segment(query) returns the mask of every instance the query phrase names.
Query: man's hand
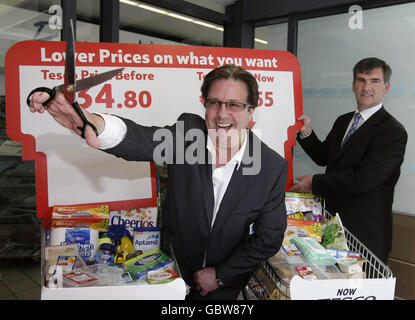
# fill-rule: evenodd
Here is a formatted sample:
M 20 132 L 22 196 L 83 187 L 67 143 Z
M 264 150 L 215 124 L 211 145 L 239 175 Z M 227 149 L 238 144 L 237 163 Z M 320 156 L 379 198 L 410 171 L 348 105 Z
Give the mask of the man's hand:
M 216 272 L 214 267 L 209 267 L 202 269 L 194 273 L 194 280 L 197 286 L 196 289 L 201 290 L 200 293 L 201 296 L 204 296 L 210 292 L 215 290 L 219 287 L 216 281 Z
M 312 130 L 310 117 L 308 117 L 308 116 L 304 114 L 297 118 L 298 119 L 296 120 L 303 121 L 303 126 L 300 130 L 300 133 L 301 137 L 305 137 L 309 135 L 310 134 Z
M 304 193 L 311 193 L 312 191 L 312 182 L 313 176 L 303 176 L 299 177 L 296 177 L 296 180 L 300 181 L 288 190 L 289 192 Z
M 81 135 L 81 131 L 77 128 L 83 126 L 82 121 L 70 103 L 67 101 L 62 93 L 58 93 L 53 101 L 45 107 L 41 104 L 48 99 L 49 95 L 44 92 L 37 92 L 32 95 L 32 97 L 29 108 L 31 112 L 35 112 L 44 113 L 46 111 L 61 125 L 75 132 L 76 134 Z M 81 108 L 87 120 L 94 124 L 100 134 L 105 129 L 105 121 L 98 115 L 90 113 Z M 94 148 L 100 148 L 100 142 L 92 128 L 88 125 L 85 130 L 85 139 L 88 145 Z

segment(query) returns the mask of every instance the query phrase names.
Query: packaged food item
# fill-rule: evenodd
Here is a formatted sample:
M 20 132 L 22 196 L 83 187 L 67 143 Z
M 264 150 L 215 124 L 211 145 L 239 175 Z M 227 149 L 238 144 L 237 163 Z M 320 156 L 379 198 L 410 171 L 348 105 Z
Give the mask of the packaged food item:
M 74 243 L 72 244 L 64 244 L 60 245 L 48 246 L 44 248 L 44 256 L 46 261 L 48 265 L 48 267 L 56 265 L 59 256 L 78 256 L 79 254 L 78 245 Z
M 112 242 L 115 246 L 116 252 L 114 258 L 114 264 L 120 264 L 124 263 L 127 259 L 127 255 L 131 254 L 134 250 L 130 235 L 127 229 L 122 225 L 112 225 L 108 227 L 108 236 L 111 238 Z
M 51 223 L 51 228 L 87 228 L 95 230 L 99 232 L 107 232 L 108 228 L 108 219 L 54 219 Z
M 106 264 L 110 265 L 114 264 L 114 259 L 116 251 L 116 249 L 114 245 L 109 243 L 105 243 L 101 244 L 97 252 L 96 257 L 96 262 L 99 264 Z
M 112 241 L 107 232 L 102 232 L 99 234 L 98 249 L 101 245 L 101 244 L 105 243 L 112 244 Z
M 77 269 L 63 274 L 63 287 L 77 287 L 92 286 L 96 286 L 105 285 L 105 282 L 99 274 L 91 272 L 84 270 L 81 269 Z
M 111 211 L 109 219 L 109 225 L 122 225 L 133 235 L 135 229 L 143 227 L 157 227 L 157 207 L 149 207 L 145 208 L 126 210 L 121 210 Z
M 303 263 L 290 265 L 290 269 L 292 273 L 292 276 L 299 275 L 308 280 L 339 279 L 343 279 L 346 278 L 336 265 L 319 265 L 315 263 L 311 262 L 307 262 Z
M 344 250 L 348 251 L 349 250 L 345 236 L 345 232 L 339 215 L 337 212 L 336 215 L 330 219 L 322 225 L 322 243 L 323 247 L 328 248 L 340 250 Z
M 124 264 L 124 270 L 129 272 L 132 278 L 135 280 L 145 279 L 146 276 L 149 271 L 170 269 L 174 269 L 174 261 L 159 249 L 158 249 L 145 253 L 130 260 L 127 260 Z
M 95 258 L 99 236 L 99 234 L 97 230 L 90 228 L 77 227 L 73 228 L 69 227 L 58 227 L 52 226 L 50 234 L 50 241 L 52 246 L 56 245 L 69 244 L 78 244 L 79 255 L 86 261 L 92 260 Z
M 312 211 L 313 215 L 316 216 L 323 217 L 322 200 L 320 196 L 314 194 L 308 193 L 301 193 L 285 192 L 285 203 L 286 207 L 287 215 L 292 214 L 298 212 L 303 212 Z M 320 222 L 322 218 L 316 218 L 318 222 Z
M 285 260 L 290 264 L 296 263 L 300 263 L 304 261 L 304 256 L 300 249 L 295 245 L 295 244 L 292 243 L 288 244 L 283 244 L 282 247 L 282 252 L 283 252 L 285 256 Z
M 122 269 L 115 266 L 110 266 L 106 264 L 95 264 L 93 265 L 75 269 L 69 272 L 63 273 L 62 277 L 63 283 L 62 287 L 74 287 L 107 286 L 122 285 L 128 283 L 132 281 L 131 277 L 127 274 Z
M 314 238 L 306 237 L 296 238 L 291 239 L 292 243 L 296 244 L 305 256 L 306 260 L 310 262 L 313 262 L 319 265 L 333 265 L 336 263 L 336 259 L 331 256 L 325 249 L 324 247 L 317 242 Z
M 360 253 L 345 250 L 341 250 L 326 248 L 326 252 L 327 252 L 331 255 L 337 260 L 341 258 L 345 258 L 351 256 L 356 256 L 360 257 L 361 256 Z
M 336 265 L 329 265 L 325 266 L 319 265 L 318 267 L 321 273 L 324 273 L 325 277 L 327 277 L 327 279 L 342 279 L 346 278 L 344 274 L 345 273 L 342 273 Z
M 362 272 L 363 262 L 367 260 L 357 256 L 349 256 L 347 257 L 338 259 L 337 264 L 338 264 L 341 271 L 345 273 L 357 273 Z
M 322 215 L 314 215 L 312 211 L 311 210 L 309 211 L 304 211 L 306 212 L 299 211 L 287 214 L 287 218 L 294 219 L 310 221 L 317 222 L 321 223 L 325 221 L 325 217 Z
M 318 277 L 310 266 L 305 266 L 303 267 L 297 267 L 295 268 L 297 273 L 304 279 L 307 280 L 318 280 Z
M 170 282 L 179 277 L 175 270 L 169 269 L 165 269 L 167 270 L 161 270 L 163 271 L 157 270 L 149 271 L 147 274 L 147 281 L 151 284 L 157 284 Z
M 72 205 L 68 206 L 53 206 L 52 213 L 52 219 L 72 219 L 76 218 L 89 219 L 93 219 L 97 220 L 101 219 L 108 220 L 109 218 L 109 209 L 108 205 L 93 206 L 89 205 Z
M 66 272 L 70 271 L 74 269 L 78 258 L 77 256 L 59 256 L 57 262 L 55 266 L 55 269 L 53 273 L 54 275 L 57 267 L 61 267 L 62 268 L 62 272 Z
M 321 224 L 317 222 L 294 219 L 287 218 L 287 227 L 284 236 L 283 244 L 289 244 L 292 238 L 303 237 L 310 237 L 314 238 L 317 242 L 321 242 Z
M 134 232 L 134 240 L 133 238 L 134 246 L 134 250 L 137 251 L 141 250 L 143 253 L 151 251 L 160 248 L 160 227 L 149 227 L 147 228 L 136 228 Z

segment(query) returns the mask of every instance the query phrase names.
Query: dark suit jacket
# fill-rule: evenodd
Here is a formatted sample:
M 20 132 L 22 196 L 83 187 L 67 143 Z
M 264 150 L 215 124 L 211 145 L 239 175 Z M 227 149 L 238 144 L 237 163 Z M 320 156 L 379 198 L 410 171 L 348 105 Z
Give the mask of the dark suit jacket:
M 214 202 L 212 175 L 212 167 L 209 161 L 209 153 L 206 148 L 206 128 L 204 119 L 194 114 L 182 114 L 175 125 L 164 128 L 174 136 L 172 141 L 166 139 L 162 142 L 173 148 L 174 161 L 178 163 L 181 158 L 175 139 L 186 136 L 190 129 L 200 129 L 203 139 L 188 141 L 184 143 L 185 150 L 194 150 L 195 145 L 204 153 L 202 160 L 195 164 L 168 164 L 168 181 L 167 196 L 163 219 L 164 226 L 168 228 L 169 238 L 183 277 L 189 286 L 193 285 L 193 272 L 201 270 L 206 252 L 206 266 L 215 266 L 217 275 L 227 286 L 239 288 L 246 284 L 250 272 L 263 260 L 275 254 L 280 248 L 286 226 L 285 189 L 287 170 L 287 164 L 285 160 L 259 140 L 253 133 L 249 131 L 248 144 L 239 169 L 235 170 L 222 201 L 212 229 L 211 225 Z M 141 126 L 127 119 L 123 119 L 127 126 L 127 135 L 121 143 L 114 148 L 104 151 L 131 161 L 152 161 L 154 148 L 161 143 L 153 139 L 154 132 L 161 128 Z M 243 175 L 243 169 L 248 167 L 249 152 L 254 141 L 260 149 L 260 172 L 255 175 Z M 254 222 L 254 234 L 249 236 L 249 225 Z
M 303 139 L 296 137 L 305 152 L 319 165 L 326 166 L 326 174 L 317 174 L 313 176 L 312 192 L 324 196 L 327 210 L 333 214 L 338 212 L 345 227 L 350 231 L 372 251 L 378 257 L 385 262 L 390 251 L 392 239 L 392 205 L 395 186 L 400 174 L 400 167 L 403 161 L 407 139 L 407 134 L 403 126 L 382 107 L 358 128 L 341 149 L 340 145 L 354 111 L 338 117 L 324 142 L 319 141 L 314 132 L 308 137 Z

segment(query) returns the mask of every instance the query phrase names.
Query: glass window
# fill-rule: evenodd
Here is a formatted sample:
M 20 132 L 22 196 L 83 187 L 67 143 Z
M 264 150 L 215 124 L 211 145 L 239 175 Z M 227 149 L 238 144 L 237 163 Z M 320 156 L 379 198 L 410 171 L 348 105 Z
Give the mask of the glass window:
M 280 50 L 287 51 L 287 41 L 288 23 L 282 23 L 280 24 L 271 25 L 260 27 L 255 27 L 255 37 L 254 48 L 257 49 Z
M 405 126 L 409 136 L 404 163 L 401 168 L 402 172 L 395 194 L 394 210 L 405 212 L 414 212 L 413 203 L 408 203 L 410 199 L 405 199 L 404 194 L 415 187 L 415 140 L 410 138 L 415 135 L 415 128 L 412 123 L 415 118 L 415 83 L 412 78 L 415 73 L 415 66 L 413 62 L 413 54 L 415 50 L 414 32 L 415 24 L 415 3 L 406 4 L 362 11 L 360 17 L 354 12 L 299 21 L 298 32 L 298 57 L 302 70 L 303 104 L 304 113 L 311 117 L 313 128 L 320 139 L 324 140 L 335 120 L 341 114 L 355 110 L 355 98 L 351 88 L 352 84 L 352 70 L 354 66 L 360 59 L 374 56 L 384 60 L 392 67 L 391 89 L 384 99 L 384 107 Z M 293 156 L 294 160 L 294 175 L 298 176 L 322 172 L 325 168 L 317 167 L 302 150 L 301 147 L 295 147 Z
M 219 46 L 223 46 L 223 26 L 218 25 L 161 8 L 135 1 L 125 0 L 120 0 L 120 29 L 136 33 L 172 41 L 178 43 L 197 45 Z M 130 37 L 122 36 L 130 43 Z M 135 39 L 131 42 L 137 42 Z

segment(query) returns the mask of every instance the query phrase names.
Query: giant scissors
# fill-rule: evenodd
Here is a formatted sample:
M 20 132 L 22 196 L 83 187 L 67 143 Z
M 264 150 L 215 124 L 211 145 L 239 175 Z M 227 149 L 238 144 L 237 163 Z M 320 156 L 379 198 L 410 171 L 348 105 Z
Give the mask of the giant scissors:
M 106 81 L 112 78 L 123 70 L 125 68 L 120 68 L 79 80 L 75 81 L 75 43 L 73 22 L 71 18 L 70 23 L 70 32 L 69 37 L 66 43 L 65 69 L 64 74 L 64 83 L 60 85 L 56 86 L 51 89 L 47 87 L 40 87 L 36 88 L 30 92 L 27 98 L 27 104 L 30 105 L 31 96 L 36 92 L 44 92 L 48 93 L 50 97 L 46 101 L 41 104 L 46 107 L 55 97 L 58 92 L 63 93 L 66 99 L 72 106 L 83 122 L 83 126 L 78 128 L 81 132 L 81 137 L 85 139 L 85 130 L 87 126 L 90 126 L 98 137 L 98 131 L 95 126 L 91 122 L 87 120 L 78 103 L 76 100 L 76 92 L 90 88 Z

